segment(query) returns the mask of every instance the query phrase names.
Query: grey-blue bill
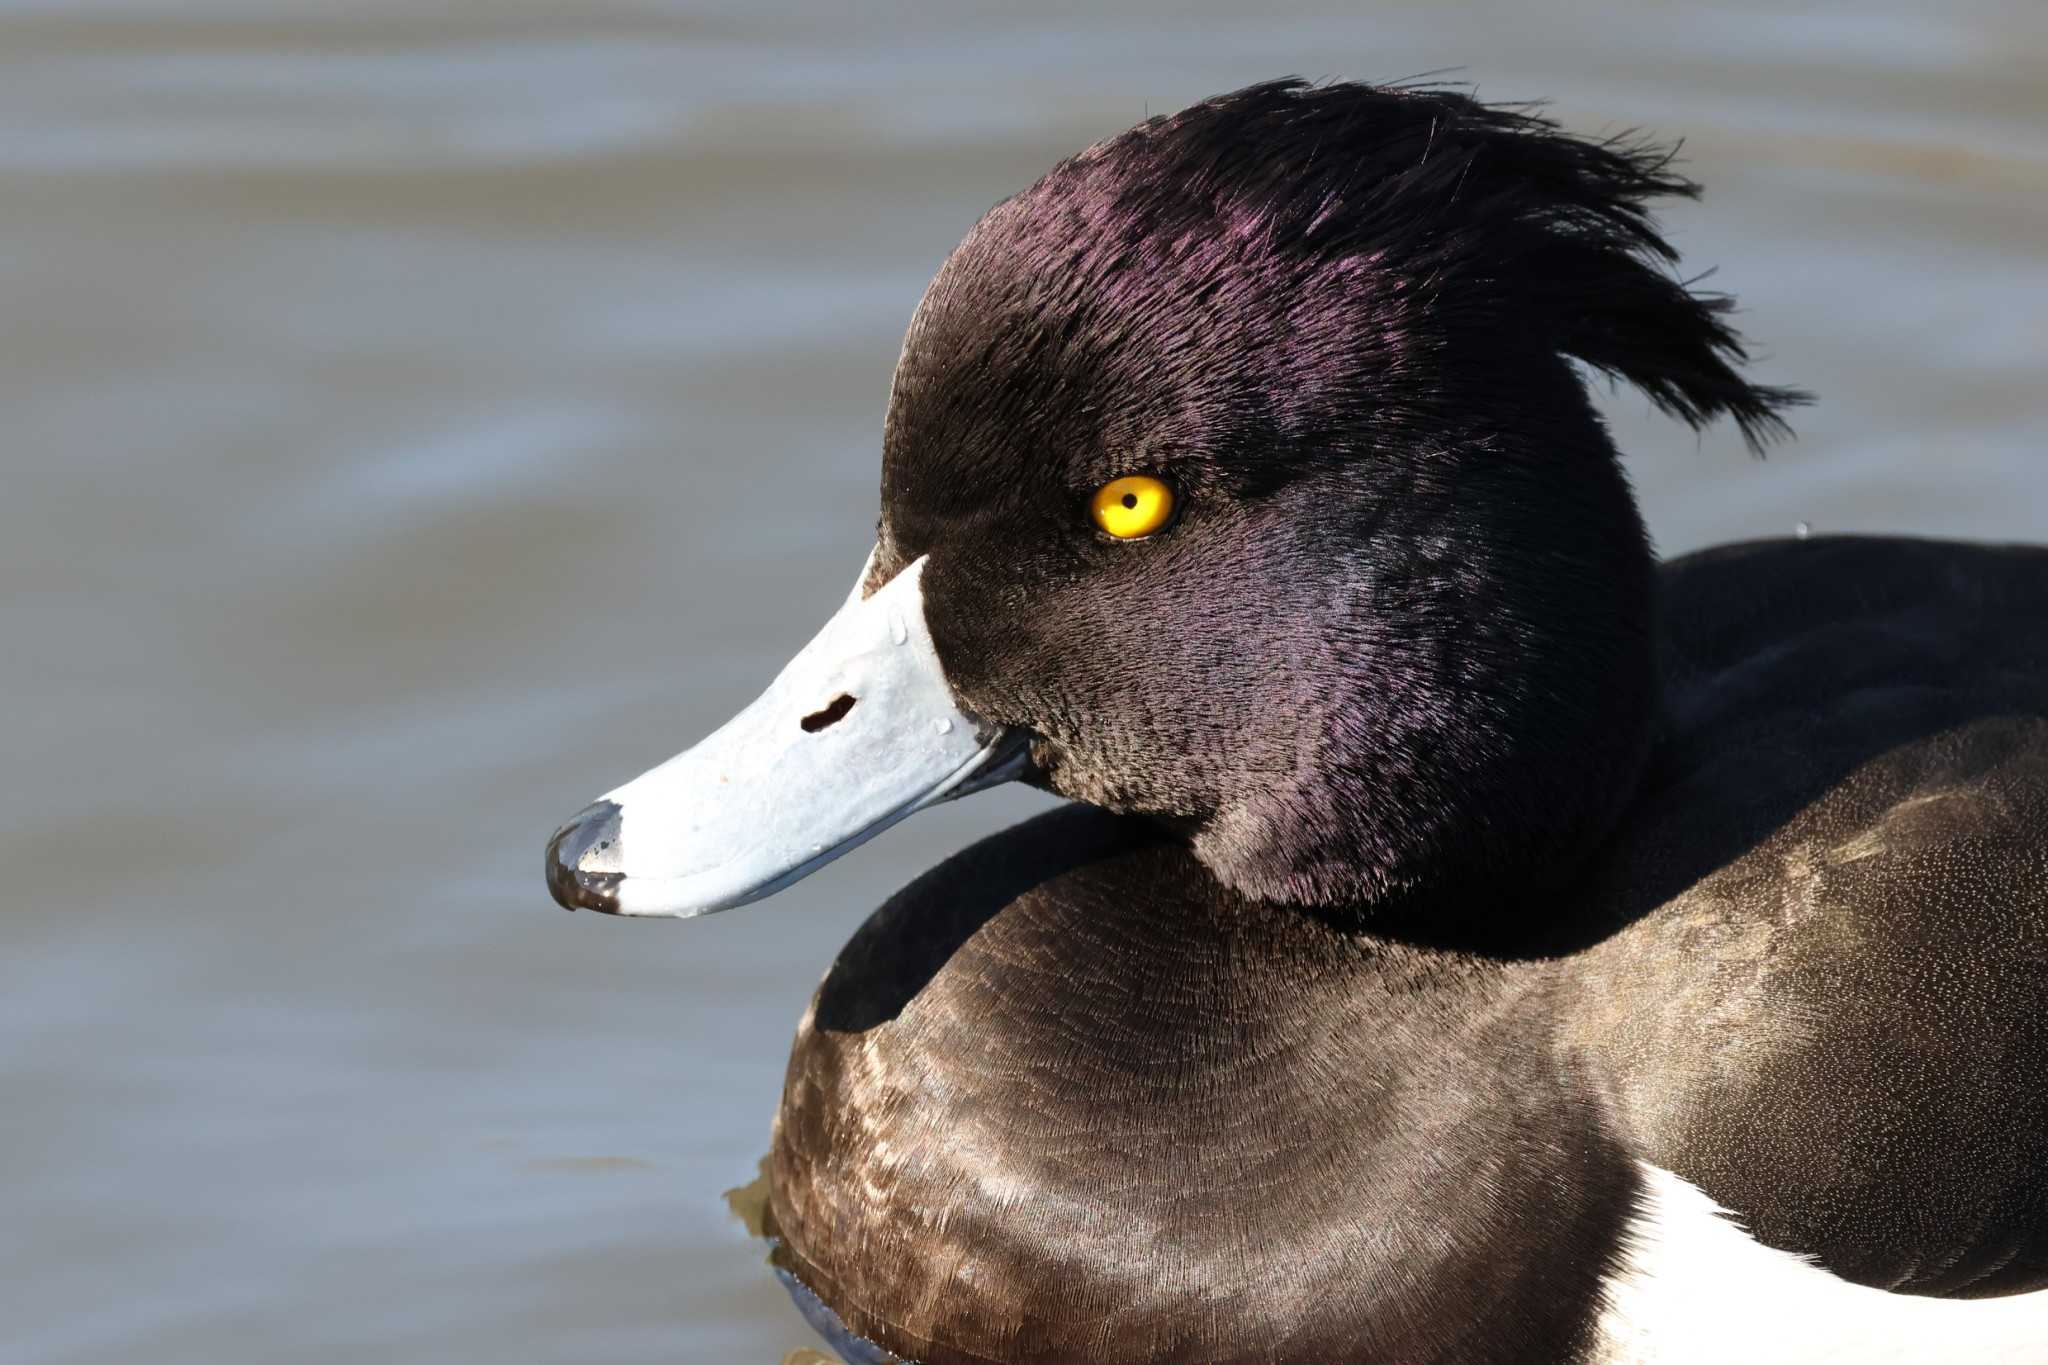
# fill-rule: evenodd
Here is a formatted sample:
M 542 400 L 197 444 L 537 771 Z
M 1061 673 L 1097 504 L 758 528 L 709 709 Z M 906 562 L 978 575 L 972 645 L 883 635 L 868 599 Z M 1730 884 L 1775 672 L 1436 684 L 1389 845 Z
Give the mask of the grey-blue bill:
M 846 602 L 755 702 L 703 741 L 600 798 L 554 835 L 547 849 L 547 883 L 561 905 L 633 916 L 694 916 L 743 905 L 783 889 L 921 808 L 1016 778 L 1025 768 L 1027 735 L 985 722 L 961 708 L 947 682 L 925 621 L 921 585 L 926 559 L 918 559 L 869 596 L 862 595 L 866 569 Z

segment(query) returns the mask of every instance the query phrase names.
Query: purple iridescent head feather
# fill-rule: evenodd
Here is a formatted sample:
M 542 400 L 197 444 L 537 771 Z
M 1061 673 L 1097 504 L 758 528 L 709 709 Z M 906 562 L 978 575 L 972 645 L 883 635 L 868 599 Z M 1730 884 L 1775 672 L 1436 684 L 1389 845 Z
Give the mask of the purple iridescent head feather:
M 1252 896 L 1318 905 L 1368 905 L 1555 880 L 1610 828 L 1642 764 L 1654 719 L 1652 561 L 1624 478 L 1574 362 L 1627 380 L 1688 423 L 1730 415 L 1754 445 L 1777 433 L 1793 392 L 1749 384 L 1724 300 L 1691 292 L 1646 207 L 1654 197 L 1697 193 L 1656 147 L 1574 138 L 1530 111 L 1484 105 L 1451 90 L 1262 84 L 1147 123 L 1085 151 L 986 215 L 946 263 L 916 313 L 899 366 L 885 436 L 881 574 L 925 553 L 934 635 L 954 687 L 981 714 L 1036 732 L 1040 781 L 1072 796 L 1177 822 L 1218 877 Z M 1077 510 L 1094 486 L 1130 472 L 1160 472 L 1183 492 L 1181 522 L 1144 547 L 1101 544 Z

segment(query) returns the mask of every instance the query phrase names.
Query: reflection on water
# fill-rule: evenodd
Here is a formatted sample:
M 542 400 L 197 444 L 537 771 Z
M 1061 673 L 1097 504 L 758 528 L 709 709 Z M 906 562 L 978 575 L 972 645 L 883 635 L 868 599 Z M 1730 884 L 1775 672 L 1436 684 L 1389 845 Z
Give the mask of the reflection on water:
M 1482 6 L 1129 4 L 1058 22 L 994 2 L 821 17 L 813 5 L 255 0 L 0 0 L 0 375 L 6 419 L 0 837 L 10 896 L 0 923 L 0 1241 L 10 1359 L 71 1362 L 776 1361 L 808 1336 L 718 1192 L 752 1171 L 776 1100 L 787 1041 L 812 984 L 865 909 L 948 850 L 1035 804 L 1015 791 L 937 810 L 767 905 L 689 925 L 621 923 L 551 911 L 539 879 L 541 843 L 559 815 L 698 735 L 749 697 L 837 600 L 869 544 L 878 420 L 903 324 L 931 271 L 980 210 L 1083 142 L 1205 94 L 1285 72 L 1391 78 L 1461 64 L 1489 97 L 1554 96 L 1571 125 L 1683 132 L 1708 201 L 1674 214 L 1676 237 L 1742 301 L 1771 378 L 1816 389 L 1800 443 L 1754 464 L 1727 432 L 1698 441 L 1622 396 L 1613 416 L 1661 545 L 1860 527 L 2044 540 L 2048 12 L 2028 2 L 1863 6 L 1855 17 L 1766 6 Z
M 746 1184 L 726 1191 L 724 1197 L 730 1215 L 745 1228 L 750 1237 L 760 1239 L 768 1237 L 769 1202 L 771 1197 L 769 1157 L 762 1157 L 755 1178 Z

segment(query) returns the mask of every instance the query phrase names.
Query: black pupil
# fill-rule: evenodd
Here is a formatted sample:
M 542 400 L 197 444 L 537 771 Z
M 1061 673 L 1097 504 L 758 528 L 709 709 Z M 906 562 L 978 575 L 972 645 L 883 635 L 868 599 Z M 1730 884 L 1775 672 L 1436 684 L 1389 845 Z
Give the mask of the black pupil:
M 1135 509 L 1138 501 L 1137 496 L 1133 493 L 1126 492 L 1121 499 L 1123 506 L 1127 509 Z

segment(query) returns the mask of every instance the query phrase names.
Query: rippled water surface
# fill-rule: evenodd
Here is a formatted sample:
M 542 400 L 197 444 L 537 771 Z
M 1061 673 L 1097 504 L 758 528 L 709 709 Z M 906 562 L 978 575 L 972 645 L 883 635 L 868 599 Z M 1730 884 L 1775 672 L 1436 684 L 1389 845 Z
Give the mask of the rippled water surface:
M 775 1362 L 807 1336 L 720 1200 L 763 1151 L 791 1027 L 835 948 L 888 889 L 1040 799 L 999 793 L 928 814 L 770 904 L 694 924 L 627 924 L 553 911 L 538 878 L 541 840 L 586 798 L 680 746 L 745 701 L 844 593 L 870 541 L 880 413 L 903 325 L 927 277 L 982 209 L 1085 142 L 1205 94 L 1281 73 L 1390 79 L 1460 65 L 1489 97 L 1550 96 L 1572 126 L 1681 133 L 1710 197 L 1670 219 L 1693 261 L 1742 298 L 1769 377 L 1818 390 L 1799 442 L 1756 464 L 1722 431 L 1699 441 L 1622 393 L 1610 407 L 1662 547 L 1816 527 L 2048 539 L 2048 11 L 2033 3 L 1714 6 L 1316 5 L 904 6 L 415 0 L 0 0 L 0 757 L 0 1359 L 59 1362 Z

